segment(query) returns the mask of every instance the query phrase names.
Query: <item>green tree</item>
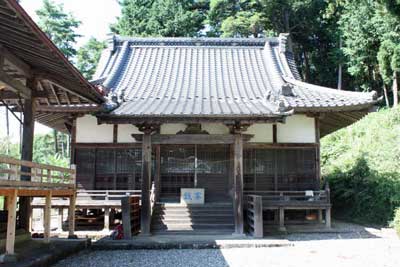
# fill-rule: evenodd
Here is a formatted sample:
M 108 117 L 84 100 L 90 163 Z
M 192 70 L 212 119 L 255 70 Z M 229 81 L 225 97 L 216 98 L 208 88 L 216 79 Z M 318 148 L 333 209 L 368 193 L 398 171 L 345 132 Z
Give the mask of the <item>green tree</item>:
M 263 8 L 262 1 L 256 0 L 235 0 L 231 1 L 227 0 L 210 0 L 210 9 L 208 13 L 207 21 L 210 27 L 208 35 L 211 36 L 238 37 L 258 37 L 264 33 L 265 20 L 262 12 Z
M 204 28 L 203 22 L 205 17 L 206 2 L 202 1 L 188 0 L 124 0 L 120 2 L 121 8 L 121 17 L 119 17 L 117 23 L 111 26 L 111 30 L 117 34 L 129 36 L 161 36 L 172 37 L 187 36 L 187 37 L 200 35 L 200 31 Z
M 78 49 L 77 56 L 77 67 L 83 75 L 86 78 L 90 80 L 94 73 L 100 58 L 102 50 L 106 47 L 106 43 L 98 40 L 92 37 L 87 43 Z
M 43 0 L 43 6 L 36 12 L 39 18 L 38 25 L 48 36 L 54 43 L 63 53 L 69 60 L 73 59 L 77 52 L 74 46 L 76 43 L 76 39 L 81 36 L 75 32 L 81 23 L 70 13 L 65 12 L 62 4 L 57 5 L 50 0 Z

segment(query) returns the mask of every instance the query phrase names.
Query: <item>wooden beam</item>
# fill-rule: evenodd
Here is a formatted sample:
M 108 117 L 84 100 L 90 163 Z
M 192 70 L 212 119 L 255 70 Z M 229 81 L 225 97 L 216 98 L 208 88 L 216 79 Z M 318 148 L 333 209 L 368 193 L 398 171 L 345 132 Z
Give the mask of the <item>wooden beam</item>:
M 113 143 L 117 143 L 118 141 L 118 124 L 114 124 L 113 127 Z
M 0 90 L 0 99 L 7 100 L 19 100 L 20 97 L 19 96 L 16 92 L 12 91 L 4 90 Z M 46 98 L 49 96 L 47 92 L 41 91 L 33 91 L 32 93 L 32 97 L 37 98 Z M 19 109 L 18 111 L 20 111 Z
M 51 204 L 52 192 L 53 191 L 49 190 L 46 195 L 44 211 L 44 242 L 49 244 L 50 240 L 51 220 Z
M 36 110 L 39 112 L 60 113 L 85 113 L 96 112 L 102 110 L 102 106 L 88 105 L 63 105 L 57 104 L 59 105 L 45 105 L 37 106 Z M 59 100 L 56 101 L 59 102 Z
M 61 105 L 61 102 L 59 96 L 58 96 L 52 83 L 49 83 L 50 88 L 56 99 L 58 105 Z
M 24 73 L 25 77 L 30 77 L 32 76 L 31 67 L 26 63 L 18 57 L 12 53 L 6 48 L 2 45 L 0 43 L 0 53 L 3 54 L 4 58 L 13 65 L 20 71 Z
M 16 93 L 22 95 L 20 96 L 26 99 L 30 98 L 32 93 L 31 90 L 31 89 L 24 85 L 19 81 L 14 79 L 7 74 L 2 70 L 0 68 L 0 86 L 7 86 L 8 88 Z
M 142 204 L 141 209 L 141 235 L 150 235 L 151 211 L 151 201 L 150 197 L 151 179 L 151 130 L 144 129 L 145 132 L 143 136 L 142 149 L 142 177 L 141 196 L 142 194 L 141 201 Z
M 215 116 L 206 116 L 202 117 L 198 116 L 180 116 L 178 115 L 168 116 L 119 116 L 103 114 L 98 116 L 99 123 L 116 124 L 138 124 L 149 123 L 153 124 L 174 123 L 185 123 L 190 124 L 210 122 L 216 122 L 223 123 L 227 125 L 235 124 L 239 120 L 244 123 L 248 124 L 257 123 L 268 123 L 285 122 L 285 117 L 281 116 L 277 117 L 253 116 L 248 115 L 241 117 L 232 117 L 213 115 Z
M 208 135 L 206 134 L 179 134 L 175 135 L 171 134 L 155 134 L 151 136 L 152 140 L 152 144 L 163 144 L 161 145 L 170 144 L 233 144 L 236 137 L 232 134 Z M 143 134 L 132 134 L 132 137 L 138 142 L 142 142 Z M 242 137 L 245 142 L 249 141 L 253 136 L 253 135 L 242 134 Z
M 11 194 L 7 196 L 7 204 L 8 218 L 7 225 L 6 246 L 6 255 L 13 255 L 14 253 L 15 238 L 16 218 L 17 200 L 17 196 L 18 192 L 14 189 Z

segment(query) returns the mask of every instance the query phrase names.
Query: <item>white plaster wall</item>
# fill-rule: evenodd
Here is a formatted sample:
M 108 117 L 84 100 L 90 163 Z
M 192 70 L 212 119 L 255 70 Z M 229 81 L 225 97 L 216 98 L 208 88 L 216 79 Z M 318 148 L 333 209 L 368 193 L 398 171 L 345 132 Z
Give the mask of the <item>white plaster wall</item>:
M 272 124 L 254 124 L 249 127 L 245 133 L 246 134 L 250 134 L 255 135 L 248 141 L 251 142 L 255 142 L 272 143 L 273 141 L 273 128 Z
M 229 134 L 229 128 L 225 125 L 221 123 L 202 123 L 202 130 L 206 131 L 210 134 Z
M 139 131 L 139 130 L 136 126 L 129 124 L 119 124 L 118 127 L 117 143 L 129 143 L 136 142 L 136 140 L 130 135 L 135 134 L 143 134 L 143 133 Z
M 287 117 L 286 123 L 282 124 L 280 122 L 277 126 L 277 143 L 312 143 L 316 142 L 315 137 L 316 133 L 315 132 L 315 122 L 314 118 L 308 117 L 306 115 L 302 115 L 298 114 L 300 115 L 295 115 Z
M 162 124 L 160 127 L 160 134 L 175 134 L 180 131 L 184 131 L 186 128 L 186 124 L 176 123 L 171 123 L 167 124 Z
M 105 124 L 97 125 L 97 117 L 89 115 L 85 115 L 85 116 L 77 118 L 76 125 L 76 143 L 109 143 L 113 142 L 113 124 Z

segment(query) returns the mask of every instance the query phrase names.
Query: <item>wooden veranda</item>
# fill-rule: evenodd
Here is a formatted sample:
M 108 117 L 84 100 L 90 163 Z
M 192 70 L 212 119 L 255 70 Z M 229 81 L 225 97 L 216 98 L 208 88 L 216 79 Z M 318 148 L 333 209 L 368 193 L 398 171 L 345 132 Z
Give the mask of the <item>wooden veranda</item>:
M 69 236 L 74 237 L 75 214 L 74 216 L 76 193 L 75 187 L 76 171 L 74 164 L 69 168 L 65 168 L 19 160 L 10 157 L 0 156 L 0 195 L 6 197 L 7 219 L 7 225 L 6 246 L 5 255 L 14 255 L 15 234 L 17 215 L 17 198 L 22 197 L 45 197 L 44 220 L 44 238 L 45 242 L 50 242 L 50 224 L 51 216 L 52 198 L 57 197 L 69 198 L 69 211 L 68 215 L 69 229 Z M 20 177 L 29 177 L 29 180 L 24 180 Z

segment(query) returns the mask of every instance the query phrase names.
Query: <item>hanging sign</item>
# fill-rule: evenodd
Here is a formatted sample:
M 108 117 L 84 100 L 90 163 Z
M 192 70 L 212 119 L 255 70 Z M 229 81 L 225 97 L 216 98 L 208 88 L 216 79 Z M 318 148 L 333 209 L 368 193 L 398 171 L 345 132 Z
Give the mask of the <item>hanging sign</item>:
M 204 204 L 204 188 L 181 188 L 181 201 L 179 201 L 183 204 Z

